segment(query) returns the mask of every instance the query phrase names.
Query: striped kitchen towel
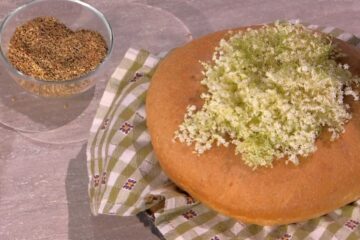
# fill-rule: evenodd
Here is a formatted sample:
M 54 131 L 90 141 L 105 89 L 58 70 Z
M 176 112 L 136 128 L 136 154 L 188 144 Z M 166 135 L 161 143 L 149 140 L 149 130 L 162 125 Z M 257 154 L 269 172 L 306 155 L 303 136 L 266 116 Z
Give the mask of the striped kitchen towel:
M 88 172 L 89 176 L 89 193 L 92 211 L 95 215 L 100 214 L 108 214 L 122 216 L 130 216 L 149 209 L 153 210 L 150 216 L 166 240 L 188 240 L 261 239 L 360 239 L 360 200 L 321 217 L 304 222 L 280 226 L 260 226 L 241 223 L 220 214 L 206 207 L 179 189 L 166 177 L 154 155 L 149 135 L 146 128 L 145 97 L 152 75 L 160 58 L 143 50 L 129 49 L 109 81 L 101 101 L 91 128 L 87 149 Z M 360 46 L 360 39 L 353 35 L 332 27 L 324 27 L 302 23 L 312 29 L 316 29 L 335 36 L 354 45 Z

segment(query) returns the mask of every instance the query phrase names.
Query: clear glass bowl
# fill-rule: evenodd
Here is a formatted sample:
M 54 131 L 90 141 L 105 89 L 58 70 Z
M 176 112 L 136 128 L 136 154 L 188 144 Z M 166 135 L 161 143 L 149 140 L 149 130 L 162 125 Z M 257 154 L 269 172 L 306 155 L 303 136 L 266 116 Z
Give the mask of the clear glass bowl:
M 101 12 L 90 5 L 81 1 L 75 0 L 35 0 L 18 8 L 8 15 L 3 21 L 0 27 L 0 57 L 5 65 L 11 77 L 24 89 L 34 94 L 45 97 L 62 97 L 74 95 L 84 92 L 92 87 L 96 82 L 105 66 L 113 48 L 113 33 L 109 23 Z M 47 81 L 35 78 L 24 74 L 16 69 L 7 59 L 7 54 L 10 40 L 14 33 L 17 27 L 32 19 L 41 16 L 52 16 L 58 19 L 72 30 L 85 29 L 96 31 L 102 35 L 107 43 L 108 49 L 107 55 L 102 63 L 98 65 L 96 69 L 78 78 L 64 81 Z

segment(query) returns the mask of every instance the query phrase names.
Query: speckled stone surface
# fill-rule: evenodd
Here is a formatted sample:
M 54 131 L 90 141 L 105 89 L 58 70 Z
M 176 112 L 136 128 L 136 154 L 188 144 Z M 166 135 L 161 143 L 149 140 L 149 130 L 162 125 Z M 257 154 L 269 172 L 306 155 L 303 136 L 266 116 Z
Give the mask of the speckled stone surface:
M 41 143 L 0 124 L 0 240 L 24 239 L 29 240 L 42 239 L 61 240 L 65 239 L 114 240 L 120 239 L 133 240 L 159 239 L 136 217 L 125 218 L 105 216 L 95 217 L 91 216 L 87 192 L 87 183 L 85 141 L 68 144 L 57 144 Z M 196 0 L 183 1 L 177 0 L 147 0 L 132 1 L 110 0 L 103 1 L 87 0 L 104 13 L 114 28 L 117 46 L 106 74 L 110 74 L 129 46 L 141 47 L 155 51 L 164 51 L 183 43 L 191 36 L 185 34 L 189 30 L 194 38 L 221 29 L 274 21 L 278 19 L 289 19 L 298 18 L 315 24 L 338 27 L 360 36 L 360 1 L 354 0 L 283 0 L 279 1 L 261 0 L 248 1 Z M 3 18 L 9 11 L 29 1 L 25 0 L 0 0 L 0 17 Z M 80 133 L 62 130 L 56 137 L 66 135 L 63 139 L 70 139 Z M 90 125 L 95 108 L 80 127 L 86 129 Z M 154 10 L 164 18 L 146 18 L 147 11 L 155 16 Z M 133 27 L 142 25 L 141 34 Z M 167 26 L 166 19 L 172 19 L 172 25 Z M 127 14 L 133 18 L 122 18 Z M 51 139 L 50 135 L 41 139 Z M 159 30 L 154 34 L 154 28 Z

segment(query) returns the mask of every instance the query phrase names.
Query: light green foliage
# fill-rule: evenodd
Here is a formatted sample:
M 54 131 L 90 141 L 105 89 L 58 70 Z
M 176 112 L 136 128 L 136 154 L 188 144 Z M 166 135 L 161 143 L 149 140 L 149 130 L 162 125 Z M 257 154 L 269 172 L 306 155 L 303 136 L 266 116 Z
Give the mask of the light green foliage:
M 266 26 L 257 30 L 248 29 L 247 31 L 235 33 L 227 40 L 222 39 L 213 56 L 213 63 L 204 63 L 204 77 L 201 83 L 207 87 L 208 91 L 200 96 L 205 102 L 201 109 L 197 110 L 195 106 L 189 106 L 183 122 L 175 133 L 175 139 L 190 145 L 194 144 L 195 152 L 201 154 L 210 149 L 214 144 L 228 146 L 233 143 L 236 147 L 236 153 L 241 153 L 243 159 L 248 166 L 255 168 L 261 166 L 271 166 L 274 159 L 285 157 L 297 165 L 299 156 L 306 156 L 316 151 L 315 140 L 324 127 L 332 133 L 332 140 L 336 139 L 344 130 L 344 125 L 351 117 L 348 107 L 343 101 L 344 95 L 351 95 L 358 101 L 358 94 L 352 90 L 352 84 L 359 84 L 359 79 L 352 76 L 348 69 L 348 64 L 340 65 L 334 60 L 340 54 L 335 51 L 330 39 L 305 28 L 301 25 L 282 24 L 276 23 L 275 26 Z

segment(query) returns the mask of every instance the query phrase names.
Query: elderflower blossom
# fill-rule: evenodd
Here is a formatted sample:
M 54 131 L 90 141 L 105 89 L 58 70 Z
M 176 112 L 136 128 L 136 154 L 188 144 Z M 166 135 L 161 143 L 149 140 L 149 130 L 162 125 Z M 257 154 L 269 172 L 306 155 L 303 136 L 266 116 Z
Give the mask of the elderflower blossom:
M 248 166 L 255 168 L 261 166 L 271 166 L 274 159 L 287 157 L 288 161 L 298 164 L 300 156 L 307 156 L 317 150 L 315 142 L 321 131 L 325 128 L 332 134 L 332 140 L 338 138 L 340 134 L 344 132 L 344 124 L 351 119 L 351 115 L 348 111 L 349 106 L 343 102 L 344 95 L 353 96 L 354 100 L 359 100 L 359 94 L 353 90 L 352 84 L 359 84 L 360 80 L 351 75 L 348 64 L 341 65 L 336 63 L 335 58 L 340 55 L 331 43 L 331 39 L 313 32 L 298 24 L 293 25 L 276 23 L 275 26 L 265 26 L 256 30 L 251 29 L 233 34 L 228 40 L 222 39 L 213 56 L 213 63 L 203 63 L 204 71 L 204 77 L 201 83 L 207 87 L 207 92 L 200 95 L 205 102 L 200 110 L 193 106 L 189 106 L 183 122 L 175 133 L 175 138 L 189 145 L 193 145 L 196 153 L 201 154 L 210 149 L 213 145 L 226 147 L 234 143 L 236 154 L 240 153 L 243 159 Z

